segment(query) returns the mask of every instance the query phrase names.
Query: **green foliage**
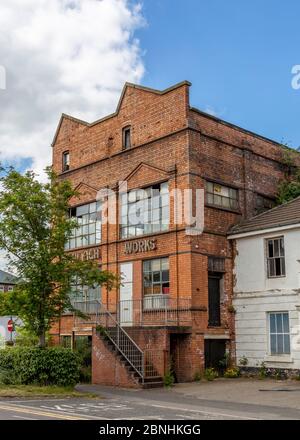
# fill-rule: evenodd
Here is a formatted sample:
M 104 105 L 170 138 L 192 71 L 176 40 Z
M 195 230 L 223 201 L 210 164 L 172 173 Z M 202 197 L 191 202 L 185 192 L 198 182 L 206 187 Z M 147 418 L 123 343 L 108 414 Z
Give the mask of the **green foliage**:
M 23 175 L 11 168 L 0 178 L 1 189 L 0 194 L 0 248 L 6 249 L 8 262 L 17 272 L 19 281 L 13 291 L 2 294 L 0 300 L 0 315 L 18 315 L 24 323 L 27 330 L 38 337 L 40 345 L 44 347 L 46 334 L 53 322 L 61 316 L 64 311 L 68 310 L 83 316 L 79 311 L 75 310 L 70 301 L 71 286 L 75 277 L 84 285 L 90 287 L 105 285 L 110 289 L 120 281 L 116 275 L 107 271 L 100 271 L 96 262 L 92 261 L 80 261 L 70 254 L 65 252 L 65 245 L 73 230 L 78 225 L 68 216 L 69 202 L 70 198 L 78 195 L 73 189 L 70 182 L 66 180 L 60 181 L 52 171 L 48 169 L 48 183 L 40 183 L 33 172 L 28 172 Z
M 171 370 L 167 370 L 163 378 L 164 386 L 167 388 L 173 387 L 175 380 L 174 376 Z
M 224 373 L 224 377 L 227 378 L 238 378 L 240 376 L 240 372 L 239 368 L 235 367 L 231 367 L 233 368 L 227 368 L 225 372 Z
M 77 383 L 79 379 L 81 360 L 78 354 L 69 349 L 65 349 L 60 347 L 45 348 L 33 347 L 15 347 L 0 350 L 0 383 L 8 385 L 29 385 L 27 384 L 44 385 L 71 386 Z
M 201 374 L 198 370 L 194 375 L 194 381 L 198 382 L 201 381 Z
M 248 358 L 244 355 L 245 356 L 241 356 L 243 357 L 239 359 L 239 365 L 246 367 L 248 364 Z
M 204 378 L 209 381 L 211 381 L 215 380 L 218 376 L 218 372 L 213 368 L 206 368 L 204 372 Z
M 28 347 L 32 347 L 37 345 L 39 341 L 39 339 L 36 335 L 31 333 L 27 328 L 21 327 L 17 327 L 16 332 L 17 330 L 17 335 L 15 341 L 15 345 L 18 346 Z
M 226 353 L 223 358 L 219 361 L 219 364 L 220 368 L 224 370 L 225 369 L 229 366 L 230 362 L 230 356 L 229 352 L 226 352 Z
M 91 367 L 92 359 L 92 343 L 90 339 L 86 336 L 77 336 L 75 340 L 75 350 L 80 358 L 81 363 L 80 376 L 79 381 L 82 383 L 90 383 L 92 375 Z
M 258 375 L 260 379 L 263 379 L 267 377 L 267 372 L 268 374 L 267 368 L 264 362 L 261 362 L 260 367 L 259 365 L 259 370 Z
M 285 177 L 279 182 L 277 201 L 279 205 L 290 201 L 294 199 L 300 195 L 300 167 L 296 165 L 295 160 L 295 152 L 291 150 L 285 149 L 283 153 L 283 163 L 285 167 Z

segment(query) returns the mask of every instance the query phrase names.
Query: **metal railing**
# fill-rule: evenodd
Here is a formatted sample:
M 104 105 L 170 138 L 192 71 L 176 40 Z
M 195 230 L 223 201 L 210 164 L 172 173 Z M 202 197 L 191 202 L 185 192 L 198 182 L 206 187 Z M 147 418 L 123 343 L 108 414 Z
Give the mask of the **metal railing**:
M 191 298 L 171 298 L 167 295 L 150 295 L 138 300 L 131 300 L 119 301 L 117 309 L 118 314 L 117 319 L 122 326 L 190 326 L 192 322 Z
M 74 301 L 73 306 L 82 313 L 87 315 L 87 318 L 75 316 L 75 321 L 77 325 L 82 324 L 93 323 L 100 327 L 100 332 L 104 338 L 107 338 L 116 348 L 143 380 L 145 376 L 144 366 L 145 368 L 144 353 L 114 317 L 112 313 L 107 310 L 99 301 L 95 300 L 91 301 L 81 301 L 83 302 Z
M 143 381 L 148 378 L 163 376 L 165 368 L 165 354 L 164 350 L 153 349 L 147 345 L 144 350 L 140 348 L 141 340 L 135 332 L 141 333 L 138 329 L 132 327 L 162 326 L 190 326 L 192 319 L 191 298 L 170 298 L 169 295 L 152 295 L 147 296 L 140 300 L 135 300 L 121 301 L 116 304 L 111 304 L 107 307 L 103 306 L 99 300 L 83 301 L 73 301 L 72 306 L 82 313 L 87 317 L 80 317 L 75 315 L 74 326 L 78 327 L 84 324 L 99 326 L 99 330 L 103 338 L 107 338 L 117 350 L 126 360 Z

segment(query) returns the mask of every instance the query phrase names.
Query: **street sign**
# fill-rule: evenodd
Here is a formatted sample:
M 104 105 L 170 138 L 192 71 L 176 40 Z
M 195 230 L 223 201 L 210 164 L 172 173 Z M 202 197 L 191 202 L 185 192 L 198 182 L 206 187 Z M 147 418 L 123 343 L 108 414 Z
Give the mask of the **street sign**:
M 7 324 L 7 328 L 8 332 L 12 333 L 14 330 L 14 324 L 12 319 L 10 319 Z

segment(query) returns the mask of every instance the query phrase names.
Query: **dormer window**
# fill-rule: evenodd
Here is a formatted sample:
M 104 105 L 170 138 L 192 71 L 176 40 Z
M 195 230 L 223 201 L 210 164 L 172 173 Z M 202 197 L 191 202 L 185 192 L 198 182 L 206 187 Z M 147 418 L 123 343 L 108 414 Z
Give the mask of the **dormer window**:
M 124 128 L 123 127 L 122 136 L 122 145 L 123 149 L 127 149 L 131 148 L 131 128 L 132 127 L 128 126 Z
M 70 155 L 69 151 L 65 151 L 63 154 L 62 163 L 63 161 L 62 166 L 62 171 L 65 172 L 63 171 L 68 171 L 70 168 Z

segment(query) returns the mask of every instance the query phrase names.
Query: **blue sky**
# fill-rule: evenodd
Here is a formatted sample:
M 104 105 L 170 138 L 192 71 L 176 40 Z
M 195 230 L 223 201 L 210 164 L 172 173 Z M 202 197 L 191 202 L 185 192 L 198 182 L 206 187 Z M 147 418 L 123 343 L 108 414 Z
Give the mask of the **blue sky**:
M 91 122 L 115 111 L 125 81 L 139 83 L 159 90 L 186 79 L 192 81 L 191 98 L 192 105 L 226 120 L 270 138 L 295 147 L 300 147 L 300 134 L 298 119 L 300 104 L 300 90 L 292 89 L 292 67 L 300 64 L 300 35 L 299 30 L 300 0 L 71 0 L 26 0 L 20 12 L 19 0 L 0 0 L 0 71 L 5 69 L 7 76 L 7 87 L 3 89 L 0 84 L 0 163 L 13 164 L 20 169 L 33 168 L 42 178 L 44 168 L 51 163 L 51 143 L 62 112 Z
M 291 67 L 300 63 L 300 35 L 299 30 L 300 2 L 296 0 L 253 0 L 249 1 L 233 0 L 143 0 L 143 12 L 148 25 L 136 33 L 145 52 L 144 57 L 146 72 L 141 82 L 145 85 L 160 89 L 185 79 L 190 80 L 193 85 L 191 92 L 191 104 L 201 109 L 214 112 L 221 118 L 278 141 L 282 141 L 296 147 L 300 146 L 300 134 L 298 118 L 300 107 L 300 90 L 294 90 L 291 86 Z

